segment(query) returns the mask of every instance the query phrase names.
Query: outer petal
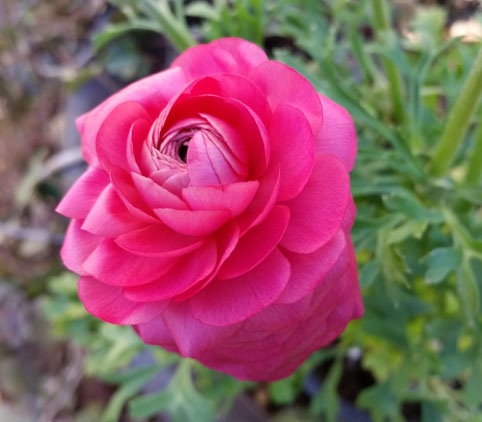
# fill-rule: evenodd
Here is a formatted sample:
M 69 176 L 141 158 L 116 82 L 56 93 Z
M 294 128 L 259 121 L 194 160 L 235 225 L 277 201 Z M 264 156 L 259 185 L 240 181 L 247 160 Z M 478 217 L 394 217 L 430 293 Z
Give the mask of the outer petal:
M 313 167 L 315 156 L 315 146 L 310 126 L 302 112 L 292 106 L 280 105 L 273 115 L 272 121 L 268 132 L 271 143 L 271 163 L 280 165 L 281 178 L 278 200 L 282 201 L 293 198 L 300 193 L 310 177 Z
M 64 264 L 67 268 L 76 273 L 81 275 L 85 274 L 83 267 L 84 262 L 101 241 L 101 238 L 81 229 L 83 220 L 72 220 L 67 230 L 61 252 L 61 257 Z
M 185 74 L 180 68 L 174 68 L 150 76 L 142 79 L 132 84 L 113 95 L 94 109 L 82 116 L 77 121 L 77 126 L 81 132 L 82 138 L 82 150 L 84 158 L 92 165 L 97 167 L 99 164 L 96 153 L 95 144 L 98 132 L 100 127 L 112 110 L 120 104 L 130 101 L 134 101 L 140 103 L 147 111 L 153 119 L 157 117 L 160 112 L 168 102 L 187 82 Z
M 137 219 L 149 223 L 157 223 L 158 220 L 150 208 L 135 185 L 132 178 L 135 173 L 128 172 L 119 168 L 112 168 L 110 171 L 110 175 L 113 187 L 128 210 Z
M 132 254 L 121 248 L 110 239 L 105 239 L 92 253 L 84 263 L 83 267 L 87 274 L 92 276 L 101 282 L 115 286 L 134 286 L 144 284 L 160 277 L 171 269 L 176 260 L 159 258 L 151 258 Z
M 144 107 L 138 103 L 133 101 L 122 103 L 117 106 L 108 114 L 98 130 L 96 141 L 96 147 L 97 157 L 104 168 L 109 170 L 113 167 L 118 167 L 129 171 L 129 165 L 127 155 L 128 140 L 132 141 L 132 136 L 146 139 L 148 132 L 149 126 L 144 123 L 153 121 Z M 137 123 L 134 130 L 134 123 Z
M 350 197 L 350 190 L 348 173 L 342 162 L 330 154 L 317 157 L 311 178 L 300 195 L 286 203 L 291 211 L 291 220 L 286 232 L 280 244 L 289 250 L 300 253 L 310 253 L 320 248 L 334 236 L 339 229 L 343 221 Z
M 129 299 L 140 302 L 149 302 L 171 298 L 186 291 L 196 283 L 208 275 L 214 268 L 216 264 L 217 253 L 215 241 L 211 239 L 207 241 L 204 245 L 191 253 L 179 259 L 177 263 L 166 273 L 157 279 L 146 285 L 138 286 L 124 289 L 125 296 Z
M 323 120 L 323 112 L 320 99 L 310 82 L 293 69 L 281 63 L 274 61 L 269 61 L 260 65 L 249 74 L 249 77 L 257 83 L 265 93 L 273 111 L 283 104 L 292 106 L 301 110 L 309 122 L 314 136 L 320 130 Z
M 293 253 L 289 251 L 283 251 L 284 255 L 290 262 L 292 271 L 290 280 L 286 288 L 277 300 L 277 303 L 292 303 L 297 301 L 304 297 L 324 282 L 323 278 L 325 277 L 335 264 L 340 265 L 347 265 L 347 255 L 343 253 L 344 249 L 348 247 L 345 242 L 345 234 L 340 230 L 328 243 L 316 251 L 310 254 L 303 254 Z M 341 262 L 337 263 L 338 259 Z
M 112 185 L 108 185 L 97 199 L 87 216 L 82 226 L 83 229 L 89 232 L 100 236 L 113 238 L 130 231 L 138 229 L 146 224 L 146 223 L 135 218 L 127 209 L 114 189 Z
M 172 63 L 171 68 L 180 67 L 188 77 L 193 78 L 215 73 L 228 73 L 244 75 L 252 68 L 268 60 L 264 51 L 254 44 L 245 40 L 236 38 L 223 38 L 212 42 L 206 45 L 201 45 L 194 47 L 188 49 L 182 54 Z
M 322 103 L 324 119 L 322 129 L 317 133 L 315 138 L 316 142 L 316 150 L 318 154 L 332 154 L 338 157 L 345 165 L 348 171 L 352 170 L 354 164 L 357 151 L 357 146 L 355 126 L 351 117 L 345 109 L 327 97 L 319 94 Z
M 189 306 L 184 302 L 179 304 L 171 304 L 163 315 L 165 322 L 177 344 L 180 355 L 191 357 L 196 357 L 200 354 L 215 347 L 218 344 L 226 340 L 234 334 L 239 328 L 239 324 L 221 327 L 217 327 L 205 324 L 194 318 L 191 313 Z
M 85 218 L 101 193 L 109 183 L 109 176 L 104 170 L 93 167 L 89 167 L 72 186 L 58 205 L 56 209 L 57 212 L 67 217 L 81 219 Z
M 218 279 L 227 279 L 239 276 L 246 273 L 251 270 L 265 259 L 273 250 L 277 246 L 285 231 L 289 221 L 290 213 L 287 207 L 278 205 L 274 207 L 264 221 L 257 226 L 245 233 L 238 243 L 237 247 L 223 265 L 218 275 Z
M 227 326 L 244 320 L 255 314 L 274 302 L 285 287 L 290 275 L 290 267 L 289 263 L 279 250 L 275 249 L 265 260 L 251 271 L 237 278 L 221 281 L 215 281 L 194 296 L 189 300 L 190 308 L 194 317 L 205 323 L 216 326 Z
M 239 228 L 234 222 L 229 222 L 216 233 L 215 236 L 218 255 L 217 258 L 217 264 L 211 275 L 201 282 L 198 283 L 188 290 L 180 295 L 176 296 L 175 301 L 182 301 L 194 295 L 200 291 L 214 279 L 219 269 L 225 261 L 231 254 L 235 248 L 239 239 L 240 231 L 239 233 Z
M 78 284 L 78 289 L 79 297 L 88 312 L 97 317 L 107 322 L 123 325 L 133 325 L 147 322 L 158 317 L 168 303 L 167 301 L 146 303 L 139 303 L 133 302 L 125 298 L 120 287 L 109 286 L 98 281 L 92 277 L 80 277 Z
M 241 230 L 241 234 L 244 234 L 245 232 L 263 221 L 269 213 L 275 204 L 279 192 L 280 172 L 279 166 L 276 168 L 272 168 L 265 174 L 263 178 L 259 180 L 260 185 L 252 201 L 243 214 L 241 214 L 237 220 Z

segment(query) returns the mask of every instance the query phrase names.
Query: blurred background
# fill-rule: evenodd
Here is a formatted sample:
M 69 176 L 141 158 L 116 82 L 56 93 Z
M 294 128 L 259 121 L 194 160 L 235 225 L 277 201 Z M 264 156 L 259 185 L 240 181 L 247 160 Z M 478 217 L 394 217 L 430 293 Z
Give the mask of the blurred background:
M 476 59 L 482 38 L 482 14 L 480 1 L 348 0 L 175 0 L 0 0 L 0 422 L 253 421 L 400 422 L 482 422 L 482 324 L 479 292 L 482 287 L 482 186 L 479 179 L 482 160 L 481 107 L 474 109 L 449 170 L 436 176 L 429 171 L 434 151 Z M 58 255 L 67 221 L 53 211 L 65 191 L 84 169 L 74 119 L 129 82 L 167 67 L 180 51 L 197 42 L 205 42 L 224 36 L 241 36 L 261 45 L 271 57 L 292 66 L 310 80 L 316 88 L 346 107 L 356 122 L 360 151 L 351 183 L 359 214 L 353 231 L 366 310 L 363 320 L 352 323 L 342 337 L 329 347 L 314 354 L 293 376 L 275 383 L 243 383 L 141 343 L 130 328 L 104 324 L 87 314 L 76 295 L 76 276 L 64 270 Z

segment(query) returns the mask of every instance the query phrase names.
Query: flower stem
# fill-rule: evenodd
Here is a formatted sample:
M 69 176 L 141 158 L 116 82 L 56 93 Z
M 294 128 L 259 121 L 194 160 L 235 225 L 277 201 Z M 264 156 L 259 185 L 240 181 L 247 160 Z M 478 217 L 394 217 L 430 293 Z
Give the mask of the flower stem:
M 403 97 L 403 83 L 402 78 L 395 64 L 386 58 L 382 58 L 383 67 L 384 67 L 389 86 L 389 90 L 391 99 L 393 114 L 397 123 L 403 123 L 405 119 L 405 113 Z M 390 30 L 390 25 L 386 8 L 387 0 L 372 0 L 372 3 L 374 15 L 374 23 L 377 34 L 377 37 L 380 41 Z
M 458 147 L 462 141 L 465 135 L 469 125 L 471 117 L 482 95 L 482 47 L 481 47 L 475 60 L 474 64 L 458 98 L 448 117 L 448 120 L 433 156 L 431 164 L 431 170 L 433 175 L 438 176 L 444 175 L 447 171 L 455 156 Z M 474 154 L 473 160 L 478 160 Z
M 480 179 L 482 172 L 482 120 L 478 126 L 477 131 L 475 135 L 475 144 L 469 161 L 467 170 L 465 178 L 466 183 L 470 185 L 476 185 Z

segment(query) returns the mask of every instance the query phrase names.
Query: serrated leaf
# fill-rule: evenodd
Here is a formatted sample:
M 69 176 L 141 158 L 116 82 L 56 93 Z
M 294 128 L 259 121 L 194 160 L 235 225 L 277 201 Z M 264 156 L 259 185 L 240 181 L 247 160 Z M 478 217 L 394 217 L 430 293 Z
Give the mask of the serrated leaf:
M 459 267 L 462 260 L 462 254 L 459 248 L 445 247 L 444 247 L 434 249 L 426 256 L 421 260 L 427 264 L 427 270 L 425 273 L 425 279 L 428 284 L 436 284 L 444 280 L 451 271 L 455 271 Z

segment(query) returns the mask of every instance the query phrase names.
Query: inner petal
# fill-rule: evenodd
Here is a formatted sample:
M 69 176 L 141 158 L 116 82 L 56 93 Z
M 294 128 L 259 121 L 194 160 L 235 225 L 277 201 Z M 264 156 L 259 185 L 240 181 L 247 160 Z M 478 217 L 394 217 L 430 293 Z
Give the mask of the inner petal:
M 223 185 L 243 180 L 233 169 L 226 157 L 225 147 L 218 137 L 211 132 L 204 130 L 199 130 L 190 141 L 187 153 L 187 163 L 191 186 L 212 186 Z

